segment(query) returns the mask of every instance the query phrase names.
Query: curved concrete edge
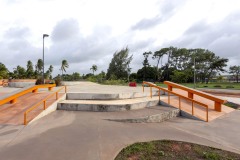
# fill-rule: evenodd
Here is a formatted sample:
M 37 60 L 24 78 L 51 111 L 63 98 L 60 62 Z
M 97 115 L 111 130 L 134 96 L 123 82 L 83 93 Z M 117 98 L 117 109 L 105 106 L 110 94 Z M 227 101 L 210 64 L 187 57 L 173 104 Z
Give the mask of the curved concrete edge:
M 59 110 L 76 111 L 86 111 L 103 112 L 110 112 L 123 111 L 132 110 L 141 109 L 147 107 L 155 106 L 159 104 L 159 101 L 157 100 L 152 100 L 154 101 L 141 102 L 130 104 L 120 104 L 122 105 L 114 104 L 87 104 L 69 103 L 58 103 L 57 109 Z
M 130 119 L 108 119 L 106 120 L 120 122 L 137 123 L 159 123 L 170 119 L 175 117 L 180 116 L 180 110 L 178 109 L 174 109 L 171 111 L 167 111 L 163 113 L 151 115 L 149 116 L 142 117 Z
M 57 100 L 52 104 L 45 110 L 43 111 L 36 117 L 34 119 L 27 124 L 30 124 L 35 121 L 53 112 L 57 110 L 57 107 L 58 103 L 66 99 L 66 94 L 63 95 Z

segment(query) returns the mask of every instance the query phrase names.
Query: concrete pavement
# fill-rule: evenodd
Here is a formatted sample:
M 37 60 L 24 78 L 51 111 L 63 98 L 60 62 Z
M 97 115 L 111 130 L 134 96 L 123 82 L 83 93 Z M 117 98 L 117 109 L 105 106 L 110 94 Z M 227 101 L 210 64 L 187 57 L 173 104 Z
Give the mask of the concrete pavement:
M 5 126 L 5 134 L 1 133 L 0 132 L 1 138 L 13 136 L 13 139 L 7 143 L 0 143 L 2 147 L 0 153 L 1 159 L 8 159 L 43 160 L 66 160 L 64 159 L 75 160 L 81 159 L 88 160 L 113 160 L 120 150 L 125 147 L 136 142 L 164 139 L 168 139 L 184 141 L 196 143 L 224 149 L 235 152 L 240 153 L 240 139 L 239 134 L 240 128 L 239 121 L 240 111 L 235 111 L 226 116 L 209 123 L 183 118 L 175 118 L 169 121 L 161 123 L 125 123 L 106 120 L 108 118 L 117 117 L 124 112 L 85 112 L 63 111 L 55 111 L 44 118 L 37 121 L 28 126 L 23 129 L 16 126 L 19 132 L 7 132 L 7 128 L 11 127 L 10 131 L 13 130 L 13 126 Z
M 184 141 L 206 145 L 227 150 L 238 153 L 240 153 L 240 138 L 239 134 L 240 130 L 239 120 L 240 114 L 239 110 L 234 111 L 208 123 L 200 121 L 179 117 L 160 123 L 130 123 L 113 121 L 108 119 L 118 119 L 125 116 L 125 111 L 121 112 L 92 112 L 70 111 L 60 111 L 58 110 L 36 121 L 25 127 L 22 125 L 0 125 L 0 158 L 6 160 L 17 160 L 21 159 L 30 160 L 78 160 L 111 160 L 125 147 L 136 142 L 166 139 Z M 99 93 L 117 93 L 138 92 L 142 91 L 142 87 L 114 86 L 107 86 L 89 83 L 81 83 L 80 85 L 68 86 L 68 92 L 80 92 L 84 93 L 88 92 Z M 149 89 L 145 87 L 145 92 L 149 94 Z

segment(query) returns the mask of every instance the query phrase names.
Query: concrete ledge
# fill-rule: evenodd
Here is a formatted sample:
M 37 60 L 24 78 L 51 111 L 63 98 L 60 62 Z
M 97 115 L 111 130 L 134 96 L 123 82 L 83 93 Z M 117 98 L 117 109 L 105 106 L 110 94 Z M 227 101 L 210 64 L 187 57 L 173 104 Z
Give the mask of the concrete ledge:
M 35 84 L 35 82 L 9 82 L 8 85 L 10 87 L 18 88 L 22 88 L 30 86 L 34 86 Z
M 123 111 L 141 109 L 147 107 L 155 106 L 158 105 L 159 101 L 157 100 L 152 100 L 150 101 L 146 101 L 133 103 L 129 103 L 121 104 L 115 103 L 109 104 L 102 102 L 96 104 L 90 103 L 86 104 L 88 103 L 68 103 L 67 101 L 60 103 L 59 102 L 57 108 L 58 110 L 77 111 L 85 111 L 104 112 L 108 112 Z
M 67 93 L 67 100 L 109 100 L 126 99 L 131 99 L 144 97 L 148 97 L 151 95 L 148 93 L 144 92 L 139 92 L 121 93 L 77 93 L 73 92 L 71 93 Z M 153 91 L 153 96 L 157 96 L 158 95 L 158 91 Z M 162 91 L 161 94 L 164 94 Z
M 30 124 L 35 121 L 53 112 L 57 110 L 57 107 L 58 103 L 66 99 L 66 94 L 63 95 L 57 100 L 52 104 L 45 110 L 43 111 L 36 117 L 34 119 L 27 124 Z
M 171 111 L 166 111 L 162 113 L 152 115 L 143 117 L 136 118 L 124 119 L 109 119 L 107 120 L 120 122 L 137 123 L 159 123 L 170 119 L 176 117 L 180 115 L 180 110 L 178 109 L 173 108 Z

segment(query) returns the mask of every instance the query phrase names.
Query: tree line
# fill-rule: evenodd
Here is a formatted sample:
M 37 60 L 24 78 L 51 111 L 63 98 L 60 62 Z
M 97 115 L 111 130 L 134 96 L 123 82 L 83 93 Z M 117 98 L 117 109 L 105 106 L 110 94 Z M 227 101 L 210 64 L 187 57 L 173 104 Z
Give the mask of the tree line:
M 219 74 L 223 72 L 227 72 L 233 75 L 238 83 L 238 79 L 240 71 L 240 66 L 230 66 L 229 71 L 224 69 L 227 65 L 228 59 L 218 56 L 213 52 L 209 50 L 205 49 L 198 48 L 194 49 L 180 48 L 169 46 L 171 47 L 165 48 L 161 48 L 160 50 L 153 52 L 144 52 L 143 55 L 144 59 L 142 63 L 142 68 L 138 69 L 136 73 L 129 74 L 131 70 L 129 66 L 133 57 L 129 53 L 129 49 L 127 48 L 123 49 L 119 52 L 115 52 L 111 61 L 108 68 L 106 78 L 109 79 L 125 79 L 144 81 L 142 80 L 151 81 L 162 81 L 167 80 L 179 83 L 184 83 L 193 82 L 195 77 L 198 82 L 204 82 L 208 83 L 210 79 Z M 150 57 L 155 61 L 155 65 L 150 64 L 149 59 Z M 162 61 L 164 57 L 168 60 L 163 65 Z
M 31 60 L 27 61 L 26 68 L 26 69 L 18 64 L 15 69 L 14 67 L 12 72 L 10 72 L 4 64 L 0 62 L 0 79 L 38 79 L 42 77 L 43 67 L 43 63 L 42 59 L 38 59 L 37 63 L 34 66 Z M 53 79 L 52 75 L 53 69 L 54 69 L 52 65 L 50 65 L 46 72 L 44 74 L 44 78 L 47 79 Z M 67 60 L 62 60 L 61 67 L 60 69 L 63 76 L 63 72 L 66 72 L 66 68 L 70 67 L 69 66 Z
M 183 83 L 194 82 L 194 76 L 197 82 L 204 82 L 208 83 L 210 79 L 219 74 L 223 72 L 227 72 L 233 76 L 236 80 L 238 82 L 240 71 L 240 66 L 235 65 L 230 67 L 228 71 L 224 69 L 227 65 L 228 59 L 218 56 L 213 52 L 209 50 L 200 48 L 193 49 L 181 48 L 173 47 L 171 46 L 167 48 L 162 48 L 154 52 L 150 52 L 152 51 L 142 53 L 143 57 L 142 68 L 138 69 L 136 73 L 131 73 L 132 68 L 129 67 L 134 56 L 129 54 L 129 50 L 127 47 L 115 52 L 110 62 L 106 73 L 103 71 L 95 76 L 94 74 L 98 69 L 97 65 L 93 64 L 91 68 L 92 72 L 85 75 L 80 76 L 80 73 L 76 72 L 72 74 L 63 74 L 69 66 L 68 62 L 65 60 L 62 61 L 60 70 L 61 72 L 61 79 L 70 81 L 72 80 L 87 79 L 90 77 L 94 77 L 98 79 L 105 80 L 113 80 L 136 81 L 162 81 L 167 80 L 179 83 Z M 0 78 L 18 78 L 16 79 L 25 78 L 39 78 L 42 74 L 43 63 L 41 59 L 39 59 L 34 67 L 33 63 L 30 60 L 27 62 L 26 69 L 18 65 L 12 72 L 8 71 L 4 64 L 0 63 Z M 45 79 L 52 79 L 53 66 L 51 64 L 44 75 Z M 163 58 L 168 59 L 163 65 Z M 152 59 L 151 63 L 155 63 L 151 65 L 149 59 Z M 60 78 L 60 75 L 56 76 Z

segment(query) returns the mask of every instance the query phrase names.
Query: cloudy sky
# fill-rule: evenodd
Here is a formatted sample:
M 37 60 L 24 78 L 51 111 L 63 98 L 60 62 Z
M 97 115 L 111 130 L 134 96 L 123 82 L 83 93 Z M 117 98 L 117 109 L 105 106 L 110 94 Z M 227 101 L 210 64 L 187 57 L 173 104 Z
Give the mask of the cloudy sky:
M 11 72 L 18 65 L 26 67 L 26 63 L 29 59 L 35 64 L 38 59 L 42 58 L 42 34 L 49 34 L 50 36 L 45 39 L 45 71 L 51 63 L 54 67 L 54 75 L 58 74 L 61 62 L 64 58 L 68 61 L 70 66 L 66 73 L 70 74 L 76 72 L 83 74 L 89 73 L 92 65 L 97 64 L 99 73 L 102 70 L 106 72 L 114 52 L 128 46 L 133 57 L 131 68 L 135 71 L 142 66 L 143 57 L 142 54 L 146 51 L 150 51 L 154 52 L 160 48 L 172 46 L 190 48 L 203 48 L 211 50 L 216 54 L 222 57 L 229 58 L 229 65 L 240 65 L 240 0 L 0 0 L 0 62 L 4 63 Z M 153 66 L 156 62 L 152 61 Z

